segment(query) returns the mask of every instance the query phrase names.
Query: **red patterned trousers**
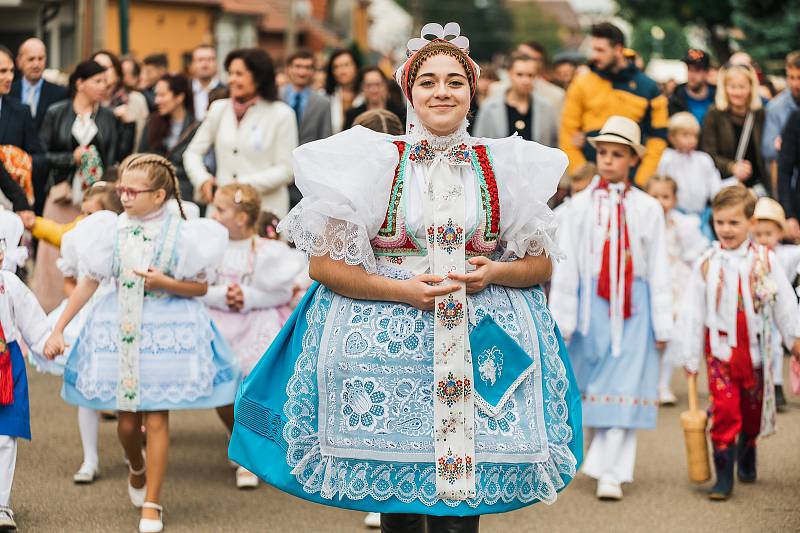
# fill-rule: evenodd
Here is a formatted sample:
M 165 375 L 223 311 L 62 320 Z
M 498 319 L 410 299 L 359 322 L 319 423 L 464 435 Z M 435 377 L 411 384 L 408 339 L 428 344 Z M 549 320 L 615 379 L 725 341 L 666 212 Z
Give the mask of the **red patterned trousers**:
M 717 359 L 707 352 L 706 356 L 709 390 L 711 398 L 711 439 L 715 448 L 723 449 L 734 443 L 737 436 L 741 431 L 745 434 L 749 445 L 754 445 L 756 438 L 760 431 L 763 391 L 762 369 L 754 369 L 751 379 L 742 379 L 732 375 L 730 363 Z

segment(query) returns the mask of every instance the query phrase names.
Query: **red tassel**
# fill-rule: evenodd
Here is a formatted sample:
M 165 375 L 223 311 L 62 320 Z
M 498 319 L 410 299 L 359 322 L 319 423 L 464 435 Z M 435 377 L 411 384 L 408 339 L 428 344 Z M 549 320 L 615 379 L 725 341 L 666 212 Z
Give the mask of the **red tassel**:
M 0 325 L 0 405 L 11 405 L 14 401 L 14 393 L 13 372 L 10 351 L 6 342 L 5 336 L 1 323 Z

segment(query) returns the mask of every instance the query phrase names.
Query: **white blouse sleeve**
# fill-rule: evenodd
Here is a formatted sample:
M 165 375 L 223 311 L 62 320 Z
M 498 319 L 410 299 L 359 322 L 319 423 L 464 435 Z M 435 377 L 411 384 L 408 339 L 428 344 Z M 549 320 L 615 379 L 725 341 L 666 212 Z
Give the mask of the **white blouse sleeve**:
M 76 234 L 72 229 L 62 236 L 60 251 L 60 256 L 57 260 L 57 266 L 65 277 L 78 278 L 78 257 L 75 240 Z
M 568 163 L 567 156 L 560 150 L 522 139 L 517 135 L 501 139 L 481 139 L 482 143 L 488 146 L 496 174 L 500 209 L 500 238 L 504 245 L 504 259 L 514 256 L 518 258 L 545 253 L 556 258 L 562 257 L 556 242 L 556 227 L 554 215 L 547 203 L 555 191 Z
M 14 325 L 25 342 L 35 353 L 43 353 L 44 345 L 49 333 L 47 317 L 37 299 L 32 292 L 16 275 L 6 272 L 3 276 L 4 286 L 11 296 L 12 312 Z
M 693 372 L 698 371 L 704 351 L 706 320 L 706 283 L 704 269 L 704 264 L 709 260 L 710 252 L 706 252 L 694 264 L 691 276 L 686 284 L 686 289 L 683 293 L 671 342 L 678 344 L 678 349 L 672 352 L 678 359 L 670 361 L 676 366 L 682 366 Z
M 293 151 L 293 164 L 295 181 L 304 198 L 280 223 L 278 229 L 302 251 L 315 256 L 329 255 L 333 260 L 342 260 L 351 265 L 362 265 L 368 272 L 374 272 L 377 264 L 369 241 L 377 234 L 386 215 L 391 185 L 398 162 L 398 148 L 391 142 L 392 137 L 358 126 L 328 138 L 305 144 Z
M 14 212 L 3 209 L 0 212 L 0 228 L 2 228 L 2 233 L 6 240 L 6 248 L 2 268 L 7 271 L 14 272 L 19 268 L 23 266 L 28 257 L 28 251 L 27 247 L 19 245 L 24 231 L 24 226 L 20 217 Z
M 99 211 L 78 222 L 78 224 L 64 236 L 67 243 L 68 252 L 76 260 L 78 277 L 90 277 L 98 281 L 113 277 L 113 262 L 118 215 L 110 211 Z
M 177 262 L 172 273 L 174 278 L 180 280 L 213 282 L 214 274 L 218 266 L 223 259 L 228 242 L 228 232 L 226 228 L 217 222 L 210 219 L 198 219 L 183 221 L 176 245 Z
M 796 294 L 787 278 L 786 274 L 781 267 L 774 252 L 769 251 L 769 259 L 771 267 L 770 274 L 775 283 L 776 291 L 776 297 L 773 306 L 773 310 L 774 320 L 781 335 L 783 341 L 787 349 L 791 350 L 792 346 L 796 339 L 800 337 L 800 332 L 798 326 L 798 306 Z
M 259 308 L 265 308 L 288 304 L 291 300 L 293 294 L 295 277 L 305 268 L 306 262 L 305 257 L 281 241 L 265 240 L 260 243 L 257 255 L 253 279 L 251 285 L 241 287 L 244 293 L 244 311 Z

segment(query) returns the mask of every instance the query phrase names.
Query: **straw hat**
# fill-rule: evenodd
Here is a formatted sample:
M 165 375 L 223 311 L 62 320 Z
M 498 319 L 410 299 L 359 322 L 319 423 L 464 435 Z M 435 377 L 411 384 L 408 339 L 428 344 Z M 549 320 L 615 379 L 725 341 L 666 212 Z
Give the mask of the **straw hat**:
M 590 144 L 596 148 L 596 142 L 607 142 L 627 145 L 632 147 L 640 158 L 645 154 L 646 149 L 641 143 L 641 132 L 637 123 L 626 117 L 614 115 L 608 118 L 598 135 L 587 139 Z
M 777 224 L 782 228 L 784 228 L 786 223 L 786 219 L 784 210 L 779 202 L 771 198 L 765 197 L 761 197 L 757 202 L 754 213 L 754 218 L 757 220 L 766 220 L 775 222 Z

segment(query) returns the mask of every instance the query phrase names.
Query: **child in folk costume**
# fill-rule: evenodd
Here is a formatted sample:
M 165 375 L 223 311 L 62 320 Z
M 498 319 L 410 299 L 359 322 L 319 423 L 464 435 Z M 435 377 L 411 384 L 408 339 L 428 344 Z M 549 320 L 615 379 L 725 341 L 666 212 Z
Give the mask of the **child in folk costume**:
M 754 215 L 755 220 L 751 235 L 756 243 L 764 246 L 773 251 L 777 260 L 777 264 L 781 268 L 791 284 L 797 276 L 800 263 L 800 246 L 781 244 L 786 223 L 785 213 L 780 203 L 768 197 L 758 199 Z M 778 331 L 773 327 L 773 372 L 775 387 L 775 396 L 776 408 L 778 412 L 784 411 L 787 403 L 783 391 L 783 353 L 781 337 Z
M 596 496 L 602 499 L 622 499 L 621 483 L 632 482 L 636 447 L 636 430 L 655 428 L 657 415 L 658 350 L 664 348 L 672 330 L 672 295 L 662 210 L 657 201 L 628 183 L 629 173 L 646 149 L 640 144 L 639 125 L 627 118 L 613 115 L 605 124 L 599 135 L 588 140 L 597 148 L 598 182 L 573 198 L 569 216 L 562 219 L 560 242 L 568 259 L 555 267 L 551 290 L 551 303 L 554 316 L 565 338 L 569 338 L 568 350 L 583 397 L 583 424 L 596 430 L 583 467 L 584 472 L 598 480 Z
M 756 478 L 756 441 L 759 436 L 767 436 L 775 431 L 775 408 L 772 369 L 772 359 L 776 356 L 771 338 L 774 323 L 794 357 L 800 357 L 797 299 L 773 252 L 748 240 L 757 198 L 743 186 L 724 187 L 712 201 L 713 225 L 719 240 L 696 263 L 684 297 L 675 336 L 681 340 L 681 352 L 687 372 L 698 372 L 701 354 L 705 354 L 711 400 L 711 439 L 713 444 L 716 482 L 709 494 L 710 499 L 725 500 L 731 495 L 734 483 L 733 464 L 738 461 L 738 477 L 741 482 L 754 482 Z
M 677 183 L 671 176 L 655 175 L 648 181 L 646 191 L 660 203 L 664 211 L 666 244 L 672 283 L 673 305 L 673 316 L 676 317 L 679 310 L 681 296 L 685 288 L 685 284 L 691 273 L 691 267 L 708 246 L 709 242 L 700 230 L 700 219 L 695 215 L 682 213 L 676 209 L 678 189 Z M 671 340 L 662 354 L 658 388 L 660 405 L 674 405 L 677 400 L 671 390 L 670 385 L 674 370 L 674 361 L 680 357 L 673 355 L 679 343 Z
M 13 257 L 18 257 L 18 244 L 23 232 L 23 223 L 16 214 L 3 210 L 0 214 L 0 261 L 3 265 L 0 275 L 0 530 L 7 531 L 17 529 L 9 503 L 16 461 L 17 438 L 31 439 L 27 376 L 24 359 L 18 341 L 22 338 L 31 349 L 41 351 L 48 331 L 44 312 L 33 294 L 12 271 L 17 267 Z
M 305 266 L 305 255 L 279 240 L 258 237 L 256 228 L 261 212 L 261 194 L 251 185 L 229 184 L 218 189 L 214 197 L 212 217 L 228 230 L 228 245 L 223 259 L 216 272 L 216 281 L 202 299 L 209 308 L 209 313 L 238 360 L 244 377 L 248 374 L 283 326 L 289 315 L 284 310 L 292 299 L 294 279 Z M 258 486 L 258 477 L 241 466 L 236 471 L 237 488 L 251 488 Z M 230 430 L 233 426 L 233 410 L 231 406 L 226 412 L 219 413 Z
M 115 289 L 94 305 L 70 351 L 65 367 L 62 395 L 67 402 L 93 409 L 118 409 L 118 435 L 131 466 L 127 489 L 133 506 L 142 508 L 139 532 L 157 532 L 163 529 L 159 500 L 167 463 L 169 410 L 220 407 L 232 404 L 240 379 L 239 369 L 227 345 L 215 329 L 203 305 L 197 298 L 206 294 L 208 276 L 214 272 L 223 255 L 227 241 L 226 229 L 217 223 L 206 219 L 187 221 L 171 213 L 164 203 L 173 196 L 180 203 L 177 177 L 173 166 L 164 158 L 150 154 L 136 154 L 122 162 L 117 189 L 126 212 L 119 216 L 103 210 L 88 217 L 75 228 L 79 281 L 44 350 L 49 359 L 64 351 L 64 329 L 96 291 L 102 280 L 111 279 Z M 142 447 L 142 420 L 147 430 L 147 460 L 145 464 Z

